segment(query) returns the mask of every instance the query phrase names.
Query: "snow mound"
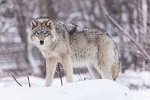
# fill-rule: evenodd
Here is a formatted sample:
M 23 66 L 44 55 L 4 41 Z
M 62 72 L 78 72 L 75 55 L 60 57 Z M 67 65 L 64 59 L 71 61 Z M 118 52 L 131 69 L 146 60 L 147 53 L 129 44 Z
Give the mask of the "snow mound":
M 30 87 L 32 88 L 24 87 L 10 87 L 8 88 L 0 87 L 0 94 L 1 100 L 133 100 L 132 95 L 129 89 L 128 88 L 113 81 L 105 79 L 102 79 L 98 80 L 91 80 L 79 82 L 65 84 L 63 87 L 53 85 L 49 87 L 39 86 L 41 87 Z

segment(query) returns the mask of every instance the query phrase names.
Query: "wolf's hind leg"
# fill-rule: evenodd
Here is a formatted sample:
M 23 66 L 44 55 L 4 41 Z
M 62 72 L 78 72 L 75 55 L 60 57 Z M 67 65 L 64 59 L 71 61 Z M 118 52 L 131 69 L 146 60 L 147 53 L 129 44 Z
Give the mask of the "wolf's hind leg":
M 101 75 L 100 74 L 97 70 L 93 65 L 92 65 L 88 67 L 88 69 L 90 73 L 92 76 L 92 78 L 99 79 L 101 79 Z
M 112 71 L 111 70 L 111 66 L 108 65 L 104 63 L 100 62 L 99 63 L 95 63 L 94 65 L 97 71 L 98 73 L 99 71 L 99 75 L 100 74 L 102 79 L 108 79 L 113 80 Z
M 105 66 L 103 66 L 101 70 L 101 75 L 103 79 L 108 79 L 113 80 L 111 69 Z M 110 67 L 110 66 L 109 65 L 109 67 Z

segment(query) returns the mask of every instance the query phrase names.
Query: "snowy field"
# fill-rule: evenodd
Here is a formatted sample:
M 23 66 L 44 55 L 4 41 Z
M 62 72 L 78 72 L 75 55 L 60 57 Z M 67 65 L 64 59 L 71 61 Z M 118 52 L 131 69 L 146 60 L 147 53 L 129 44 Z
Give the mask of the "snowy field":
M 30 76 L 31 87 L 28 86 L 28 82 L 27 77 L 20 77 L 16 79 L 22 84 L 22 88 L 16 83 L 12 77 L 1 78 L 0 81 L 0 100 L 49 100 L 133 100 L 134 97 L 134 100 L 150 100 L 150 89 L 147 88 L 141 85 L 142 84 L 147 85 L 150 80 L 150 75 L 148 72 L 142 73 L 133 73 L 132 71 L 128 71 L 124 74 L 120 74 L 118 80 L 117 78 L 117 82 L 115 82 L 108 80 L 103 79 L 99 80 L 90 80 L 80 81 L 78 80 L 84 79 L 85 76 L 90 76 L 88 75 L 81 75 L 83 76 L 75 75 L 74 77 L 75 81 L 76 82 L 67 84 L 64 78 L 63 79 L 63 86 L 61 86 L 61 84 L 60 79 L 54 79 L 52 86 L 47 88 L 44 85 L 45 80 L 41 78 Z M 136 89 L 132 89 L 130 90 L 126 87 L 130 87 L 130 83 L 131 84 L 137 85 L 142 88 Z
M 139 71 L 135 72 L 131 70 L 127 70 L 124 74 L 120 74 L 117 80 L 116 81 L 121 84 L 127 87 L 129 87 L 132 92 L 133 96 L 134 96 L 134 100 L 150 100 L 150 72 L 147 71 L 146 73 L 146 71 L 142 72 Z
M 4 89 L 4 87 L 1 87 L 0 91 L 0 95 L 1 99 L 0 100 L 40 100 L 101 100 L 99 99 L 104 100 L 132 100 L 132 94 L 129 89 L 124 86 L 117 83 L 113 81 L 104 79 L 102 80 L 90 80 L 77 82 L 66 84 L 65 84 L 62 86 L 57 85 L 57 80 L 55 80 L 54 84 L 50 87 L 44 87 L 43 85 L 44 80 L 35 77 L 31 77 L 31 82 L 33 81 L 34 83 L 30 83 L 34 86 L 30 88 L 24 83 L 22 88 L 16 85 L 14 84 L 16 83 L 11 83 L 15 85 L 13 85 L 9 87 L 8 88 L 8 83 L 7 85 Z M 23 77 L 18 79 L 22 83 L 26 81 L 25 80 Z M 37 82 L 42 83 L 42 84 L 39 84 L 35 82 Z

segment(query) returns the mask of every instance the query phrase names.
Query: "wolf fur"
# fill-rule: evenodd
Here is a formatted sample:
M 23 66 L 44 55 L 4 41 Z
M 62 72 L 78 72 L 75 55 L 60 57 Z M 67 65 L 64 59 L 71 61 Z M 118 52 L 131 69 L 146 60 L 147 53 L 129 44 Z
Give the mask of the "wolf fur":
M 46 81 L 45 86 L 50 86 L 52 83 L 54 73 L 58 62 L 62 63 L 64 70 L 67 82 L 72 82 L 73 80 L 73 67 L 80 67 L 87 66 L 89 71 L 95 79 L 104 78 L 112 80 L 116 80 L 119 70 L 119 61 L 116 47 L 114 42 L 106 32 L 103 32 L 99 30 L 93 29 L 84 29 L 72 24 L 68 24 L 57 21 L 52 20 L 48 18 L 37 18 L 39 19 L 31 20 L 31 31 L 28 37 L 31 42 L 39 49 L 46 60 Z

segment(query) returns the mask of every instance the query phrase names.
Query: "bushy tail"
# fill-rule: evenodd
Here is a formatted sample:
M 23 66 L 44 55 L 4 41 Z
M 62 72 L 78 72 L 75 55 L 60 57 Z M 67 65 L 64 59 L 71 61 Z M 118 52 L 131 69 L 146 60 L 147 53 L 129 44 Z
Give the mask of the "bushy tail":
M 118 76 L 120 70 L 119 57 L 117 48 L 115 44 L 115 43 L 114 41 L 114 45 L 115 57 L 115 61 L 112 67 L 112 76 L 115 81 Z
M 113 64 L 112 69 L 112 76 L 115 81 L 118 76 L 120 68 L 119 69 L 119 64 L 117 62 Z
M 115 56 L 116 54 L 115 59 L 115 61 L 112 67 L 112 76 L 115 81 L 118 76 L 120 69 L 119 62 L 119 58 L 118 53 L 116 48 L 115 54 L 116 52 Z

